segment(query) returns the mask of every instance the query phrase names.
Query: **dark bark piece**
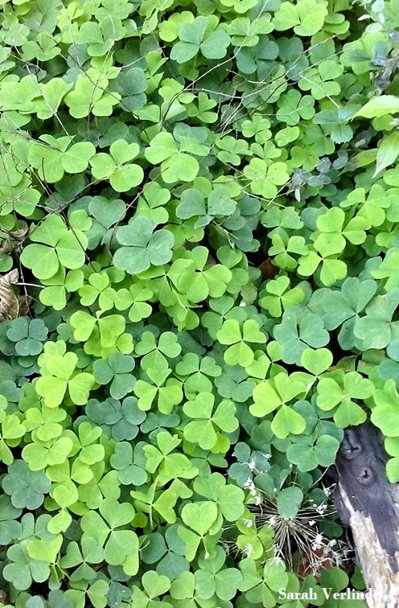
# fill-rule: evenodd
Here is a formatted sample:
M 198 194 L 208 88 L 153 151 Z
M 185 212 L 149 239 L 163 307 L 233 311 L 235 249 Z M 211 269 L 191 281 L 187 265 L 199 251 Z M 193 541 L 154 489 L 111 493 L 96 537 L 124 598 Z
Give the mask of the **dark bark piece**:
M 389 483 L 386 476 L 385 467 L 387 456 L 384 450 L 380 433 L 374 426 L 367 423 L 346 430 L 336 462 L 338 477 L 335 501 L 337 510 L 343 523 L 351 527 L 357 554 L 365 581 L 368 587 L 367 601 L 369 608 L 399 608 L 399 485 Z

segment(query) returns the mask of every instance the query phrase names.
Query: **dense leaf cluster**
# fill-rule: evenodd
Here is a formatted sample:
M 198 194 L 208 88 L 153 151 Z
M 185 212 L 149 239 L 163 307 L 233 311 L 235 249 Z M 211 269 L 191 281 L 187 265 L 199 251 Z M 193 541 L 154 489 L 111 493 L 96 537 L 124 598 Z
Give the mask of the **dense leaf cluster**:
M 274 608 L 306 608 L 308 601 L 287 602 L 278 594 L 317 590 L 316 606 L 337 607 L 337 600 L 326 600 L 318 585 L 338 590 L 362 585 L 356 572 L 340 570 L 342 529 L 329 513 L 328 492 L 320 478 L 334 461 L 346 427 L 370 420 L 385 434 L 389 480 L 399 482 L 399 320 L 399 184 L 397 118 L 399 103 L 397 78 L 399 7 L 397 0 L 113 0 L 0 0 L 0 354 L 0 581 L 3 604 L 23 608 Z M 360 600 L 339 606 L 362 607 Z

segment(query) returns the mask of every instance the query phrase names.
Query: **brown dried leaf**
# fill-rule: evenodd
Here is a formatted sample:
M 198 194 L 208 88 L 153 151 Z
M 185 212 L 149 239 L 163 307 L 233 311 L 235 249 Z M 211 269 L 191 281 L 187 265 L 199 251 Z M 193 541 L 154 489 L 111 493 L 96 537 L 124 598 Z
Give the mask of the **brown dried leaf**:
M 17 269 L 14 269 L 9 272 L 0 278 L 0 320 L 11 320 L 17 318 L 20 312 L 20 304 L 18 296 L 13 292 L 12 285 L 17 283 L 19 278 L 19 274 Z
M 263 261 L 258 267 L 261 271 L 262 277 L 264 279 L 271 279 L 275 277 L 279 272 L 279 268 L 273 265 L 272 260 L 269 256 L 268 258 Z

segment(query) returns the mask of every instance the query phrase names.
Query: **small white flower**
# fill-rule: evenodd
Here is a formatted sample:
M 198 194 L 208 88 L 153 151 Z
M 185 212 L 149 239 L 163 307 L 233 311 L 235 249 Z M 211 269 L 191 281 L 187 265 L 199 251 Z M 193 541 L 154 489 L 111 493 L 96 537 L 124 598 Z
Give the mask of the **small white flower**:
M 247 519 L 243 521 L 244 525 L 248 528 L 252 527 L 254 524 L 253 520 Z
M 326 504 L 321 504 L 317 506 L 316 505 L 315 509 L 319 515 L 324 515 L 328 508 Z
M 320 534 L 317 534 L 312 545 L 312 549 L 318 549 L 322 547 L 323 547 L 324 543 L 323 541 L 324 541 L 322 534 L 318 533 Z
M 309 523 L 309 526 L 314 526 L 316 524 L 315 520 L 311 520 L 307 523 Z

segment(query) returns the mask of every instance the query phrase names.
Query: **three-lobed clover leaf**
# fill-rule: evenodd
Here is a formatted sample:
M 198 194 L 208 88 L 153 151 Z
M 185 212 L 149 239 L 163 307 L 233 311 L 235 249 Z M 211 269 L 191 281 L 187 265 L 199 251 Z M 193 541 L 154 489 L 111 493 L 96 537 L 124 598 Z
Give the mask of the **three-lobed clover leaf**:
M 87 354 L 105 358 L 113 352 L 119 351 L 125 354 L 130 354 L 133 349 L 133 340 L 130 334 L 125 333 L 126 325 L 126 319 L 121 315 L 114 314 L 102 316 L 102 311 L 98 312 L 93 316 L 84 310 L 78 310 L 72 314 L 69 321 L 70 325 L 73 329 L 73 335 L 75 340 L 84 342 L 84 350 Z
M 274 317 L 281 317 L 283 310 L 301 303 L 304 299 L 305 295 L 303 291 L 298 287 L 290 288 L 290 279 L 286 276 L 281 276 L 266 283 L 264 295 L 260 300 L 261 306 L 267 310 Z
M 88 400 L 89 394 L 95 382 L 93 375 L 87 372 L 76 372 L 76 367 L 78 362 L 78 358 L 76 354 L 72 352 L 67 352 L 62 355 L 55 355 L 46 361 L 46 367 L 43 374 L 38 380 L 35 386 L 37 392 L 43 399 L 46 406 L 51 407 L 58 407 L 63 401 L 67 392 L 72 402 L 78 405 L 84 405 Z
M 357 400 L 363 400 L 372 396 L 374 392 L 374 387 L 371 381 L 363 377 L 357 372 L 350 372 L 345 374 L 341 372 L 338 378 L 320 378 L 317 388 L 317 397 L 316 402 L 318 407 L 324 411 L 329 411 L 337 407 L 334 414 L 334 421 L 338 428 L 343 428 L 357 425 L 366 421 L 367 415 L 362 406 L 357 403 Z
M 239 365 L 243 367 L 249 366 L 254 361 L 254 352 L 247 343 L 261 344 L 266 342 L 266 336 L 261 330 L 257 321 L 253 319 L 248 319 L 244 321 L 242 325 L 235 319 L 228 319 L 223 324 L 221 328 L 216 335 L 218 341 L 224 345 L 230 345 L 224 354 L 224 359 L 228 365 Z
M 133 507 L 130 503 L 122 502 L 107 497 L 100 506 L 98 514 L 96 511 L 90 511 L 84 514 L 81 520 L 81 526 L 84 537 L 90 537 L 95 539 L 100 546 L 104 548 L 104 556 L 106 561 L 112 566 L 122 566 L 124 572 L 131 576 L 137 573 L 139 564 L 139 541 L 136 533 L 132 530 L 126 529 L 126 526 L 130 525 L 134 517 L 135 512 Z
M 26 544 L 22 543 L 18 543 L 11 546 L 7 552 L 7 558 L 8 562 L 3 569 L 3 576 L 5 580 L 11 582 L 17 591 L 24 591 L 29 589 L 33 582 L 42 583 L 46 581 L 50 576 L 50 570 L 49 565 L 44 562 L 32 559 L 28 554 Z
M 131 372 L 135 366 L 133 357 L 119 353 L 113 353 L 105 360 L 101 359 L 94 362 L 93 367 L 93 374 L 96 381 L 102 385 L 109 385 L 110 396 L 115 399 L 121 399 L 131 392 L 136 381 L 136 379 Z
M 230 433 L 234 431 L 238 428 L 238 421 L 235 416 L 236 410 L 234 402 L 226 400 L 222 401 L 214 408 L 215 397 L 211 393 L 203 392 L 197 395 L 193 400 L 187 402 L 183 407 L 184 413 L 192 420 L 185 424 L 183 431 L 185 438 L 192 443 L 197 444 L 202 448 L 208 450 L 212 450 L 222 438 L 219 431 Z
M 273 330 L 273 334 L 275 338 L 281 346 L 281 352 L 283 361 L 288 364 L 300 364 L 301 357 L 304 351 L 309 347 L 316 348 L 322 347 L 328 344 L 330 337 L 324 326 L 322 319 L 315 314 L 308 312 L 304 314 L 300 313 L 293 309 L 288 309 L 283 314 L 281 323 L 275 326 Z
M 138 408 L 136 398 L 132 396 L 128 396 L 121 402 L 113 398 L 109 398 L 101 402 L 96 399 L 90 399 L 85 408 L 85 412 L 88 419 L 102 428 L 106 435 L 117 441 L 130 440 L 134 439 L 137 435 L 139 431 L 139 425 L 144 421 L 146 417 L 145 413 Z
M 20 317 L 12 322 L 7 332 L 7 336 L 11 341 L 15 343 L 15 350 L 19 356 L 39 355 L 43 348 L 43 343 L 46 339 L 48 334 L 48 330 L 43 320 L 41 319 L 35 319 L 31 320 L 26 317 Z
M 193 188 L 189 188 L 182 193 L 181 197 L 181 201 L 176 210 L 177 217 L 185 220 L 194 217 L 199 217 L 194 225 L 195 228 L 206 226 L 216 218 L 230 217 L 235 212 L 237 204 L 229 195 L 229 191 L 224 188 L 217 188 L 210 193 L 206 200 L 200 191 Z
M 210 21 L 208 17 L 198 16 L 193 22 L 182 25 L 179 31 L 179 41 L 172 47 L 171 58 L 179 63 L 184 63 L 195 57 L 199 51 L 209 59 L 222 59 L 226 55 L 228 46 L 230 45 L 230 35 L 220 28 L 210 32 L 208 28 Z
M 172 608 L 172 604 L 164 600 L 158 600 L 156 599 L 168 592 L 170 588 L 171 582 L 167 576 L 158 574 L 155 570 L 149 570 L 143 574 L 141 581 L 143 591 L 136 585 L 133 586 L 132 593 L 132 602 L 137 606 L 148 606 L 148 608 L 161 604 L 165 606 L 165 608 Z
M 143 169 L 139 165 L 129 162 L 138 156 L 139 150 L 139 145 L 135 143 L 128 144 L 125 140 L 117 140 L 110 145 L 110 154 L 104 153 L 98 153 L 90 159 L 91 170 L 94 177 L 99 180 L 109 179 L 112 188 L 117 192 L 125 192 L 130 190 L 142 182 L 144 175 Z
M 277 195 L 279 186 L 283 186 L 289 179 L 289 174 L 287 169 L 287 165 L 283 162 L 277 162 L 271 163 L 259 158 L 253 158 L 244 169 L 244 174 L 249 183 L 249 187 L 252 193 L 259 195 L 267 199 L 271 199 Z
M 209 264 L 208 260 L 209 256 L 208 250 L 202 246 L 197 246 L 192 251 L 188 252 L 182 257 L 173 262 L 168 272 L 168 276 L 179 291 L 181 293 L 186 295 L 190 302 L 196 303 L 206 299 L 209 295 L 213 297 L 220 297 L 227 289 L 227 287 L 233 277 L 232 272 L 226 265 L 218 264 Z
M 202 392 L 212 392 L 212 382 L 210 378 L 217 378 L 221 373 L 221 368 L 216 364 L 215 360 L 211 357 L 206 356 L 201 358 L 194 353 L 186 353 L 176 366 L 176 373 L 185 378 L 184 383 L 185 395 Z M 230 394 L 227 398 L 231 398 Z
M 149 84 L 146 77 L 144 70 L 138 67 L 131 67 L 130 69 L 121 71 L 112 83 L 112 90 L 117 92 L 120 95 L 121 99 L 120 103 L 124 109 L 131 112 L 140 109 L 145 106 L 147 98 L 145 94 Z
M 158 485 L 162 486 L 166 484 L 171 480 L 176 478 L 191 479 L 198 474 L 198 468 L 192 464 L 186 455 L 174 451 L 182 441 L 175 435 L 172 436 L 169 432 L 159 432 L 156 438 L 157 447 L 148 444 L 143 447 L 146 460 L 145 469 L 157 478 Z
M 33 243 L 25 247 L 21 255 L 21 262 L 28 268 L 30 268 L 35 276 L 40 279 L 48 279 L 54 276 L 60 268 L 64 267 L 70 269 L 79 269 L 84 264 L 85 256 L 85 250 L 87 246 L 87 239 L 83 232 L 77 229 L 69 230 L 60 216 L 54 214 L 50 214 L 38 225 L 31 231 L 30 239 Z
M 42 471 L 32 471 L 23 460 L 17 460 L 9 465 L 7 474 L 2 481 L 2 487 L 5 493 L 10 496 L 13 506 L 20 509 L 25 508 L 32 510 L 38 509 L 43 503 L 44 499 L 44 495 L 50 492 L 51 482 Z
M 214 557 L 210 559 L 199 559 L 199 569 L 196 573 L 196 585 L 199 598 L 207 599 L 215 595 L 223 601 L 231 600 L 235 595 L 243 580 L 241 573 L 238 569 L 232 567 L 227 569 L 225 566 L 226 554 L 222 547 L 217 546 L 215 552 Z
M 300 0 L 296 3 L 288 2 L 283 2 L 273 19 L 274 28 L 278 31 L 282 31 L 293 28 L 295 33 L 301 36 L 312 36 L 321 30 L 323 26 L 325 18 L 328 13 L 327 3 L 325 1 L 313 0 Z
M 31 471 L 40 471 L 48 466 L 57 465 L 64 463 L 73 449 L 74 444 L 71 438 L 62 436 L 45 442 L 33 441 L 25 446 L 22 451 L 22 457 L 27 463 Z
M 111 116 L 113 107 L 120 102 L 120 95 L 116 92 L 111 93 L 105 92 L 109 83 L 109 79 L 102 69 L 91 67 L 84 72 L 86 73 L 80 73 L 75 81 L 73 90 L 67 93 L 64 99 L 67 106 L 72 117 L 77 119 L 86 117 L 92 114 L 95 116 Z
M 189 153 L 196 142 L 189 140 L 186 144 L 178 146 L 176 140 L 172 134 L 168 132 L 161 132 L 154 137 L 145 151 L 145 158 L 153 165 L 161 164 L 161 174 L 162 178 L 166 184 L 172 184 L 179 181 L 188 182 L 193 181 L 198 174 L 199 170 L 199 162 Z M 194 153 L 196 152 L 202 155 L 206 155 L 208 150 L 205 146 L 200 146 L 200 150 L 194 149 Z
M 202 502 L 188 503 L 183 507 L 181 515 L 182 520 L 186 527 L 180 526 L 178 531 L 180 538 L 185 542 L 185 555 L 188 561 L 193 561 L 201 542 L 205 536 L 217 519 L 218 511 L 216 504 L 210 501 L 200 501 Z
M 174 241 L 172 233 L 166 229 L 162 229 L 154 231 L 154 227 L 151 221 L 143 216 L 137 216 L 128 224 L 117 229 L 117 239 L 121 246 L 114 255 L 113 261 L 116 267 L 126 271 L 133 275 L 139 274 L 152 266 L 160 266 L 169 262 L 172 256 L 172 248 Z
M 112 466 L 117 472 L 120 483 L 124 485 L 130 485 L 139 486 L 143 484 L 147 481 L 147 474 L 145 468 L 145 459 L 142 453 L 143 451 L 141 445 L 136 445 L 133 450 L 132 446 L 129 442 L 121 441 L 115 446 L 115 450 L 110 460 Z
M 52 183 L 60 181 L 64 177 L 64 172 L 72 174 L 77 174 L 82 172 L 88 167 L 89 161 L 95 154 L 95 148 L 93 144 L 89 142 L 82 142 L 76 143 L 70 146 L 71 140 L 68 136 L 62 137 L 57 139 L 50 135 L 41 135 L 37 142 L 31 141 L 28 152 L 28 161 L 38 171 L 40 178 L 48 182 Z
M 357 344 L 360 350 L 366 350 L 374 348 L 379 349 L 387 347 L 397 336 L 398 324 L 393 318 L 399 302 L 399 288 L 394 288 L 388 294 L 378 295 L 369 303 L 365 309 L 366 315 L 356 320 L 353 330 L 354 335 L 357 340 Z
M 142 368 L 146 370 L 149 368 L 156 370 L 168 367 L 168 358 L 175 359 L 181 352 L 181 348 L 175 333 L 167 331 L 163 332 L 157 340 L 153 332 L 145 331 L 141 335 L 140 340 L 135 347 L 135 353 L 142 357 L 140 364 Z
M 22 508 L 18 508 L 13 505 L 9 496 L 4 494 L 0 498 L 0 543 L 3 547 L 9 545 L 12 541 L 16 541 L 20 536 L 22 529 L 21 523 L 17 520 L 22 512 Z
M 140 410 L 147 411 L 156 403 L 157 409 L 163 414 L 170 414 L 173 410 L 174 406 L 181 402 L 183 398 L 182 383 L 175 378 L 168 378 L 171 374 L 172 370 L 166 367 L 160 369 L 146 368 L 146 375 L 150 381 L 139 379 L 135 384 L 133 390 L 134 394 L 138 397 L 138 406 Z
M 291 434 L 300 434 L 306 429 L 306 423 L 303 416 L 287 404 L 292 401 L 305 392 L 306 388 L 302 382 L 291 379 L 289 375 L 281 371 L 271 379 L 260 383 L 255 388 L 253 394 L 254 403 L 249 408 L 252 415 L 262 417 L 276 410 L 278 410 L 273 419 L 271 429 L 280 438 L 284 438 Z
M 244 506 L 245 494 L 243 490 L 230 483 L 227 483 L 225 477 L 219 473 L 213 473 L 207 477 L 200 476 L 195 479 L 194 486 L 196 492 L 201 496 L 215 502 L 224 519 L 228 521 L 235 521 L 243 515 L 245 507 Z

